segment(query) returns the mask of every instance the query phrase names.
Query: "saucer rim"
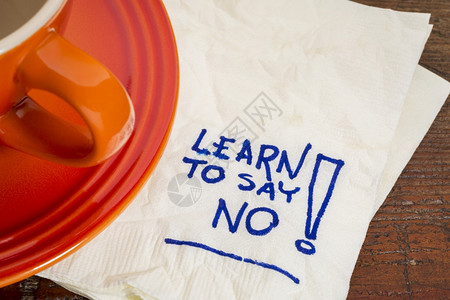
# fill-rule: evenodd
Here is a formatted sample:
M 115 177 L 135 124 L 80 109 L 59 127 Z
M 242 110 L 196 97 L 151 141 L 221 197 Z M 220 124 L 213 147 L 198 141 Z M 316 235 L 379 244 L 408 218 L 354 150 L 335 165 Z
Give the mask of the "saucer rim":
M 90 229 L 78 239 L 74 239 L 70 245 L 65 246 L 65 250 L 59 253 L 55 256 L 50 255 L 44 262 L 36 261 L 35 265 L 30 265 L 17 272 L 0 276 L 0 288 L 27 278 L 46 269 L 74 253 L 93 239 L 109 226 L 131 203 L 147 181 L 158 164 L 170 137 L 171 132 L 176 113 L 178 101 L 180 76 L 178 51 L 173 27 L 166 8 L 162 0 L 154 0 L 161 6 L 161 14 L 167 24 L 167 29 L 171 35 L 164 37 L 171 45 L 173 51 L 170 55 L 175 67 L 175 76 L 172 80 L 174 84 L 173 88 L 174 96 L 171 103 L 173 107 L 170 114 L 166 128 L 160 143 L 155 152 L 152 158 L 145 167 L 145 169 L 134 183 L 128 187 L 127 195 L 120 199 L 114 209 L 110 209 L 101 221 Z

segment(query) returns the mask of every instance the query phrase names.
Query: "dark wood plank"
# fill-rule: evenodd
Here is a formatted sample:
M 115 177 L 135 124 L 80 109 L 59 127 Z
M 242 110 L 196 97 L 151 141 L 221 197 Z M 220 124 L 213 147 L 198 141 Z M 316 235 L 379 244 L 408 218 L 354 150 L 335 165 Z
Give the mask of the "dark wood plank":
M 428 133 L 398 180 L 384 204 L 372 220 L 352 277 L 348 299 L 450 299 L 450 264 L 448 242 L 449 238 L 450 182 L 450 100 L 448 99 Z M 432 13 L 431 22 L 434 27 L 420 62 L 421 65 L 450 81 L 450 0 L 357 0 L 359 3 L 405 11 L 425 12 Z M 70 292 L 48 280 L 33 276 L 21 282 L 0 289 L 0 299 L 63 299 L 76 300 L 85 299 Z

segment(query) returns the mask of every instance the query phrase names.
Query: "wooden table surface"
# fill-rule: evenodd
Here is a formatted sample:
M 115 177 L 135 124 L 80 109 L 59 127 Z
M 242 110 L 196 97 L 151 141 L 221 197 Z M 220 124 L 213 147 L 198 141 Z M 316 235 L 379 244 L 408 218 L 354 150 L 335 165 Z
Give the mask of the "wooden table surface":
M 348 299 L 450 299 L 450 264 L 448 244 L 449 237 L 450 165 L 450 102 L 448 98 L 429 131 L 400 177 L 383 205 L 372 220 L 352 277 Z M 358 2 L 374 6 L 399 10 L 431 13 L 431 22 L 434 27 L 420 61 L 421 65 L 450 81 L 450 0 L 356 0 Z M 33 276 L 21 282 L 0 289 L 0 299 L 22 299 L 26 300 L 39 299 L 64 299 L 68 300 L 85 299 L 64 289 L 48 280 Z

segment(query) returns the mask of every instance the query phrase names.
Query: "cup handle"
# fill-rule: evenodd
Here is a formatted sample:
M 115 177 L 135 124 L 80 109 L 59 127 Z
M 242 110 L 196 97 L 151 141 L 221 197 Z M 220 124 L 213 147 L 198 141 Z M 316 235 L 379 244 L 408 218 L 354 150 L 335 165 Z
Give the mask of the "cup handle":
M 133 131 L 134 123 L 134 111 L 128 94 L 115 76 L 99 62 L 73 45 L 58 34 L 52 31 L 37 47 L 28 53 L 20 63 L 17 69 L 17 81 L 28 91 L 32 89 L 40 89 L 51 93 L 61 98 L 69 104 L 80 114 L 87 126 L 79 126 L 60 118 L 46 110 L 30 98 L 26 97 L 0 118 L 0 140 L 7 145 L 23 152 L 48 160 L 73 166 L 84 167 L 98 164 L 111 156 L 123 146 Z

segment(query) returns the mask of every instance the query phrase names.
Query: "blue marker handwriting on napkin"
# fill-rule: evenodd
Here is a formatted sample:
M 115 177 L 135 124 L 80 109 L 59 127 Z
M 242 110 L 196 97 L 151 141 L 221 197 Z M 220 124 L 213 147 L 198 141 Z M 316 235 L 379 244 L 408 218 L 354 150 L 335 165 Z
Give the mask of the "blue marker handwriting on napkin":
M 215 148 L 211 150 L 201 147 L 203 139 L 207 133 L 207 129 L 202 129 L 191 149 L 196 153 L 195 158 L 185 156 L 182 161 L 191 167 L 187 175 L 191 179 L 195 174 L 199 174 L 204 182 L 210 184 L 218 184 L 226 178 L 226 171 L 222 166 L 210 163 L 204 157 L 213 156 L 220 160 L 234 160 L 239 163 L 247 164 L 250 170 L 256 171 L 263 170 L 267 181 L 261 185 L 257 185 L 253 178 L 252 173 L 243 173 L 237 174 L 241 182 L 236 186 L 240 191 L 255 192 L 257 196 L 265 194 L 269 197 L 270 201 L 275 201 L 276 191 L 280 192 L 286 202 L 291 203 L 295 194 L 299 192 L 301 187 L 286 188 L 284 181 L 279 180 L 276 185 L 272 180 L 272 172 L 280 173 L 285 172 L 290 180 L 296 179 L 306 159 L 311 159 L 308 155 L 312 146 L 309 142 L 305 147 L 294 170 L 286 150 L 281 151 L 276 145 L 262 144 L 257 152 L 252 151 L 251 141 L 247 139 L 242 143 L 240 150 L 233 159 L 225 152 L 237 140 L 221 135 L 219 139 L 211 145 Z M 327 207 L 330 200 L 341 169 L 345 165 L 343 160 L 331 158 L 319 152 L 315 158 L 315 163 L 308 189 L 308 196 L 307 215 L 305 227 L 305 239 L 297 239 L 294 244 L 298 251 L 307 255 L 313 255 L 316 251 L 315 246 L 311 241 L 316 239 L 320 222 L 325 213 Z M 234 233 L 240 229 L 241 221 L 245 215 L 245 229 L 250 235 L 264 236 L 270 233 L 280 222 L 277 212 L 271 208 L 262 206 L 247 210 L 249 204 L 245 201 L 233 218 L 227 207 L 225 198 L 218 198 L 218 205 L 211 226 L 216 229 L 221 219 L 225 219 L 229 232 Z M 168 238 L 164 241 L 168 244 L 189 246 L 199 248 L 226 257 L 260 266 L 265 268 L 274 270 L 286 276 L 298 284 L 299 279 L 280 267 L 216 249 L 204 244 L 192 241 L 184 241 Z M 323 163 L 334 164 L 334 170 L 329 183 L 327 191 L 323 199 L 315 199 L 314 195 L 316 179 L 321 171 L 320 167 Z M 252 218 L 258 213 L 267 213 L 271 219 L 266 228 L 260 229 L 252 228 Z M 320 207 L 315 217 L 313 213 L 313 203 L 317 201 L 321 201 Z

